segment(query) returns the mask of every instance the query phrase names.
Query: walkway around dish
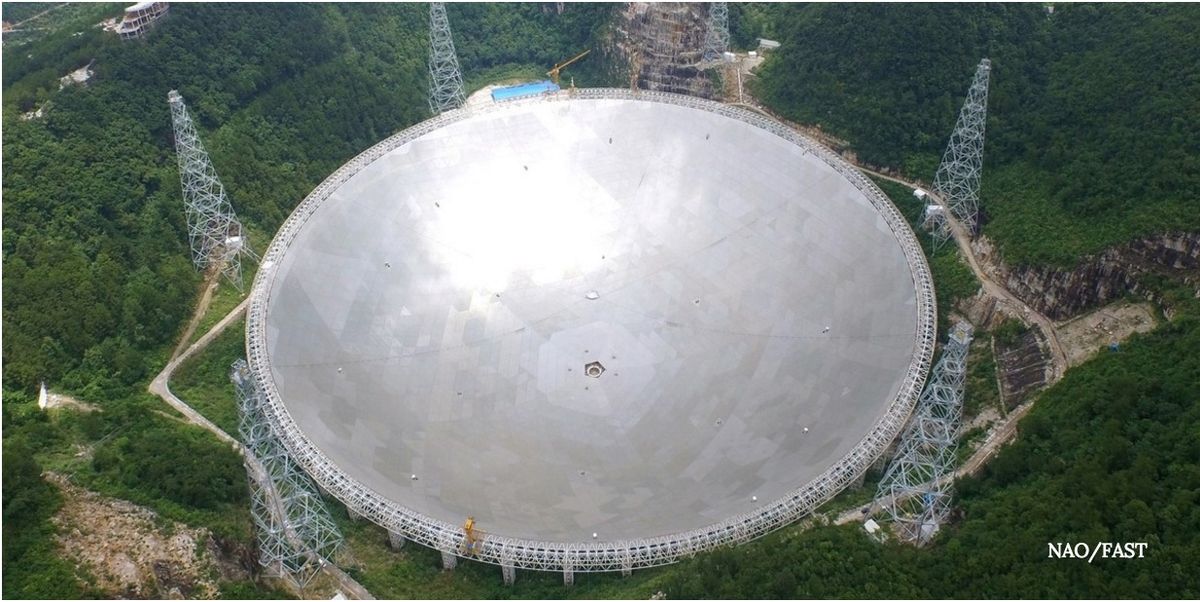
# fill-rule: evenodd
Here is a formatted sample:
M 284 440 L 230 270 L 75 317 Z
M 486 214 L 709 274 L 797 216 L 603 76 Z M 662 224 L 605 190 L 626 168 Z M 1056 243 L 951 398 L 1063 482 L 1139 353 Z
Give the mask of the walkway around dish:
M 1060 379 L 1067 368 L 1067 358 L 1059 340 L 1057 330 L 1051 320 L 1022 301 L 993 279 L 981 268 L 970 243 L 970 238 L 958 222 L 952 216 L 949 221 L 954 239 L 964 257 L 986 293 L 1004 304 L 1014 306 L 1020 319 L 1028 325 L 1035 325 L 1043 331 L 1049 344 L 1055 372 L 1048 382 L 1052 383 Z M 162 398 L 196 424 L 212 432 L 235 447 L 247 460 L 247 464 L 257 476 L 264 475 L 263 469 L 252 456 L 248 456 L 240 443 L 178 398 L 169 390 L 169 377 L 181 363 L 204 348 L 231 323 L 243 314 L 248 304 L 247 298 L 188 349 L 172 359 L 150 385 L 150 391 Z M 954 478 L 975 473 L 1006 443 L 1016 436 L 1018 423 L 1032 407 L 1033 399 L 1011 412 L 990 430 L 984 444 L 972 454 L 954 474 Z M 359 599 L 373 599 L 367 590 L 330 562 L 324 567 L 348 593 Z M 836 525 L 865 519 L 882 507 L 880 500 L 875 500 L 864 514 L 859 506 L 836 517 Z M 916 189 L 922 185 L 856 165 L 859 169 L 869 174 Z M 755 105 L 744 103 L 731 103 L 761 112 L 803 133 L 801 129 Z M 942 206 L 946 206 L 944 199 L 928 189 L 927 194 Z

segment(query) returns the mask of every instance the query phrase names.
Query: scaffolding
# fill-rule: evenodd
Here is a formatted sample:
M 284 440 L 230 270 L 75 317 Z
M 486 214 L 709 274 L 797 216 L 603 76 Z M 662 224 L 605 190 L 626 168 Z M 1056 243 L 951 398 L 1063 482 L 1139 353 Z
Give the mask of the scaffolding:
M 434 115 L 461 107 L 465 102 L 464 85 L 444 3 L 434 2 L 430 4 L 430 42 L 431 50 L 429 68 L 431 83 L 429 101 L 430 109 Z
M 984 57 L 979 64 L 940 165 L 935 176 L 933 189 L 943 200 L 947 208 L 972 236 L 977 233 L 980 181 L 982 172 L 988 90 L 990 71 L 990 60 Z M 940 237 L 943 242 L 948 235 L 944 218 L 934 231 L 936 240 Z
M 649 3 L 629 3 L 625 12 L 620 44 L 630 57 L 632 86 L 645 90 L 687 94 L 703 98 L 712 97 L 713 86 L 704 70 L 704 47 L 706 43 L 707 25 L 711 20 L 711 10 L 706 10 L 704 4 L 671 2 Z
M 302 590 L 342 545 L 342 537 L 314 483 L 291 459 L 286 449 L 274 434 L 263 413 L 261 392 L 256 385 L 245 360 L 239 359 L 232 364 L 230 377 L 236 389 L 239 406 L 239 433 L 249 457 L 246 463 L 250 478 L 252 516 L 257 532 L 260 565 L 266 569 L 268 575 L 286 580 Z
M 723 60 L 724 53 L 728 51 L 730 36 L 728 26 L 728 7 L 726 2 L 714 2 L 710 4 L 702 59 L 705 64 L 717 63 Z
M 913 416 L 900 440 L 894 459 L 878 486 L 876 499 L 884 508 L 896 534 L 902 540 L 919 546 L 929 542 L 949 514 L 953 473 L 956 462 L 957 437 L 962 408 L 967 353 L 972 337 L 972 327 L 963 321 L 953 327 L 943 353 L 918 401 Z
M 202 271 L 215 264 L 239 291 L 243 288 L 241 261 L 243 256 L 257 262 L 259 258 L 250 247 L 243 228 L 234 211 L 199 136 L 181 95 L 172 89 L 167 97 L 171 109 L 176 152 L 187 221 L 193 264 Z

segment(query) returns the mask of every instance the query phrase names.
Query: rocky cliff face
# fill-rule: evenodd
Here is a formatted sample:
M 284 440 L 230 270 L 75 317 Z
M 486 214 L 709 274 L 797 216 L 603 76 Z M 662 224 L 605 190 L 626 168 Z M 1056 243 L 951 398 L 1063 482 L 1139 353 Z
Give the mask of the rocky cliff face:
M 1047 385 L 1052 368 L 1044 334 L 1037 328 L 1027 330 L 1013 342 L 996 342 L 993 349 L 998 367 L 998 376 L 1002 400 L 1006 410 L 1010 411 Z
M 714 87 L 707 75 L 699 67 L 706 30 L 708 3 L 644 3 L 634 2 L 621 12 L 616 30 L 615 41 L 616 50 L 629 64 L 638 88 L 644 90 L 672 92 L 707 98 L 713 98 Z
M 1097 255 L 1083 258 L 1073 269 L 1003 265 L 998 262 L 990 242 L 984 237 L 973 243 L 977 255 L 983 257 L 1007 288 L 1036 310 L 1055 320 L 1068 319 L 1092 307 L 1106 303 L 1127 293 L 1144 293 L 1140 278 L 1148 274 L 1161 274 L 1198 288 L 1200 295 L 1200 232 L 1163 234 L 1110 249 Z

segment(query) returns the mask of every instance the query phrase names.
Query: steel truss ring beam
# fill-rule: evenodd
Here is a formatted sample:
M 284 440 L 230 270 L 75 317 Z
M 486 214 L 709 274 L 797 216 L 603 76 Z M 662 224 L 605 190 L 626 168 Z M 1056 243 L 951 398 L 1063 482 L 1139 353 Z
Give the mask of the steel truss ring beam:
M 752 540 L 800 519 L 856 481 L 882 455 L 906 423 L 923 388 L 936 343 L 936 307 L 933 284 L 925 256 L 906 219 L 871 180 L 828 149 L 776 121 L 747 110 L 689 96 L 659 92 L 634 92 L 624 89 L 576 89 L 493 105 L 445 112 L 387 138 L 346 163 L 309 194 L 278 231 L 257 274 L 248 307 L 246 350 L 250 368 L 263 392 L 263 410 L 295 460 L 328 492 L 354 511 L 394 533 L 431 548 L 444 551 L 447 541 L 462 542 L 462 526 L 429 517 L 397 504 L 348 476 L 305 437 L 289 414 L 271 378 L 271 363 L 267 347 L 266 315 L 276 271 L 291 242 L 328 196 L 351 177 L 383 155 L 432 131 L 484 111 L 503 110 L 514 103 L 563 102 L 596 99 L 636 100 L 682 106 L 726 116 L 766 131 L 799 146 L 825 162 L 864 194 L 895 236 L 905 256 L 916 294 L 917 324 L 912 357 L 905 377 L 884 415 L 849 453 L 814 479 L 778 499 L 706 527 L 655 537 L 606 542 L 563 543 L 489 535 L 473 559 L 488 563 L 530 570 L 587 572 L 624 571 L 673 563 L 684 557 L 725 545 Z

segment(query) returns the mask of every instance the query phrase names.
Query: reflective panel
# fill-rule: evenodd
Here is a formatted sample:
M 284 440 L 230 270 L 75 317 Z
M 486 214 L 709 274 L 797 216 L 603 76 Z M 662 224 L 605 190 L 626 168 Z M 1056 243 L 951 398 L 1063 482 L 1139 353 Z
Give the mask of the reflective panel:
M 291 422 L 338 470 L 379 496 L 424 516 L 456 526 L 471 515 L 486 533 L 547 542 L 611 542 L 687 531 L 749 513 L 800 488 L 843 459 L 891 412 L 910 408 L 914 365 L 923 373 L 929 359 L 913 359 L 920 323 L 914 275 L 897 234 L 858 187 L 803 147 L 738 119 L 688 106 L 623 98 L 579 98 L 572 100 L 515 102 L 452 120 L 389 151 L 353 174 L 314 208 L 259 282 L 270 294 L 262 319 L 271 383 Z

